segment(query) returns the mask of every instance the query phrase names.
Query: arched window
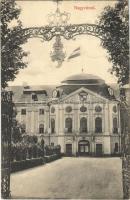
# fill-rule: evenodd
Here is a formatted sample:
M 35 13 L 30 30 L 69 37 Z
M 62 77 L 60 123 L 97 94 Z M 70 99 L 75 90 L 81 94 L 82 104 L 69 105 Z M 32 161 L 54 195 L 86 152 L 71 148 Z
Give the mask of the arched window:
M 87 119 L 84 117 L 83 116 L 80 120 L 80 131 L 81 133 L 86 132 L 87 132 Z
M 113 106 L 113 112 L 116 113 L 117 111 L 117 106 Z
M 55 119 L 52 118 L 51 121 L 51 133 L 54 133 L 55 131 Z
M 42 134 L 44 133 L 44 124 L 40 124 L 39 127 L 39 133 Z
M 117 122 L 117 118 L 115 118 L 117 117 L 113 118 L 113 133 L 118 133 L 118 127 Z
M 51 107 L 51 113 L 55 113 L 55 108 L 53 107 Z
M 95 132 L 97 133 L 101 133 L 102 131 L 102 118 L 101 117 L 97 117 L 95 120 Z
M 72 132 L 72 118 L 66 118 L 65 121 L 65 127 L 67 132 Z
M 39 115 L 44 115 L 44 109 L 39 109 Z

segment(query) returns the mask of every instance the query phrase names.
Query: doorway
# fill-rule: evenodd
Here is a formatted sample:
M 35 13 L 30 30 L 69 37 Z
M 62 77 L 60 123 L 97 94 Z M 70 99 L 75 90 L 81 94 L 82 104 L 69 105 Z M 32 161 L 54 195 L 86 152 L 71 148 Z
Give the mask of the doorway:
M 96 156 L 102 156 L 103 152 L 102 148 L 102 144 L 96 144 Z
M 66 144 L 66 156 L 72 156 L 72 144 Z
M 89 141 L 83 140 L 81 141 L 79 141 L 78 148 L 78 153 L 80 156 L 84 156 L 89 155 L 90 149 L 90 145 Z

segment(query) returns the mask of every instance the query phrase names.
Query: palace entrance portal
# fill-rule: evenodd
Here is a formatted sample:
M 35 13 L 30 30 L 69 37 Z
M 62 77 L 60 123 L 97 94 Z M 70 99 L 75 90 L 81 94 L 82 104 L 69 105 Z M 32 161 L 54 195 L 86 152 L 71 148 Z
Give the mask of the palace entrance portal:
M 85 156 L 90 154 L 90 145 L 89 141 L 85 140 L 81 140 L 80 142 L 79 140 L 78 147 L 78 154 L 81 156 Z

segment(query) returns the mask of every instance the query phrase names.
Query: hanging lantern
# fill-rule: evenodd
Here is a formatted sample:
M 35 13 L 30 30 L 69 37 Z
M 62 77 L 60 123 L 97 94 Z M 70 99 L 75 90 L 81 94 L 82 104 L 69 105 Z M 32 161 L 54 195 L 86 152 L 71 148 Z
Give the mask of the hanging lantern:
M 56 61 L 57 61 L 58 65 L 56 66 L 59 67 L 63 64 L 62 63 L 64 60 L 66 56 L 66 54 L 63 50 L 63 45 L 61 41 L 61 38 L 58 34 L 56 37 L 56 40 L 54 44 L 53 45 L 53 51 L 50 52 L 50 55 L 53 62 Z
M 56 1 L 57 5 L 57 8 L 55 12 L 56 13 L 50 13 L 48 16 L 49 26 L 53 26 L 57 27 L 62 26 L 66 26 L 68 21 L 70 18 L 70 13 L 64 12 L 60 12 L 60 10 L 58 6 L 59 1 L 58 0 Z M 66 56 L 66 54 L 63 50 L 63 44 L 62 44 L 60 35 L 57 35 L 56 38 L 55 43 L 53 45 L 53 51 L 51 51 L 50 55 L 53 62 L 57 61 L 57 67 L 60 67 L 62 64 Z

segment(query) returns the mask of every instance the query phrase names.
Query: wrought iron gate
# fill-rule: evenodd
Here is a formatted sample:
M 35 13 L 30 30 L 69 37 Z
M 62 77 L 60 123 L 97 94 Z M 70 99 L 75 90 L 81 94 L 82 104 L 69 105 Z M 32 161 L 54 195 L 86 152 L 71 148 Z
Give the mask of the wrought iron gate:
M 122 163 L 122 175 L 123 183 L 122 181 L 123 187 L 123 198 L 126 199 L 130 199 L 130 107 L 129 103 L 130 99 L 130 94 L 126 93 L 124 89 L 120 92 L 122 93 L 121 96 L 122 97 L 123 95 L 123 99 L 121 98 L 122 102 L 121 105 L 121 129 L 122 135 L 121 141 Z M 130 92 L 129 90 L 128 92 Z
M 13 109 L 14 105 L 12 101 L 12 92 L 2 91 L 2 132 L 1 136 L 2 156 L 2 183 L 1 187 L 2 191 L 2 197 L 7 199 L 10 195 L 10 160 L 11 136 L 13 117 L 14 114 Z M 26 38 L 30 38 L 34 37 L 41 38 L 45 41 L 49 41 L 53 39 L 55 37 L 56 39 L 60 37 L 62 37 L 67 40 L 70 40 L 74 38 L 78 35 L 85 35 L 83 34 L 95 36 L 101 39 L 102 39 L 101 34 L 103 27 L 97 26 L 99 25 L 89 24 L 72 24 L 74 25 L 50 26 L 38 27 L 26 28 L 22 30 Z M 124 126 L 122 134 L 122 145 L 123 165 L 122 163 L 123 169 L 123 183 L 124 197 L 130 197 L 130 182 L 129 184 L 130 176 L 130 152 L 129 148 L 130 144 L 130 136 L 125 129 L 126 125 L 122 125 Z M 5 46 L 7 46 L 9 41 L 7 41 Z M 125 116 L 122 121 L 122 122 L 125 121 Z M 125 114 L 124 110 L 121 111 Z M 62 46 L 61 44 L 61 48 L 62 50 Z
M 2 170 L 2 178 L 1 189 L 2 197 L 7 199 L 10 195 L 10 163 L 11 135 L 13 119 L 13 115 L 14 115 L 13 109 L 14 105 L 12 101 L 12 92 L 2 91 L 1 97 L 2 99 L 1 103 L 2 113 L 1 112 L 2 120 L 2 125 L 1 132 L 2 132 L 1 136 L 2 164 L 1 168 Z M 82 35 L 86 34 L 91 35 L 97 37 L 101 39 L 101 32 L 103 27 L 99 27 L 98 25 L 90 24 L 72 24 L 74 25 L 60 26 L 50 26 L 38 27 L 26 28 L 22 30 L 26 39 L 34 37 L 41 38 L 45 41 L 49 41 L 53 39 L 55 37 L 64 37 L 64 39 L 68 40 L 72 39 L 76 36 L 78 35 Z M 8 45 L 9 40 L 5 43 L 5 48 L 7 44 Z M 13 37 L 17 36 L 17 32 L 15 36 Z
M 1 120 L 2 118 L 1 125 L 1 167 L 2 171 L 1 176 L 1 194 L 3 198 L 9 198 L 10 196 L 10 162 L 11 138 L 11 134 L 13 119 L 14 112 L 13 111 L 14 105 L 12 101 L 12 92 L 2 91 L 1 96 Z

